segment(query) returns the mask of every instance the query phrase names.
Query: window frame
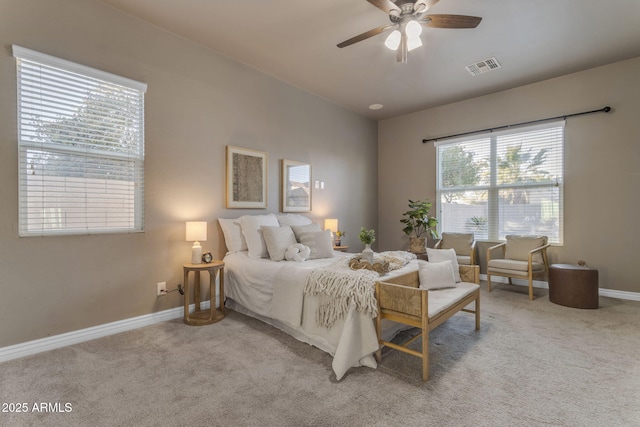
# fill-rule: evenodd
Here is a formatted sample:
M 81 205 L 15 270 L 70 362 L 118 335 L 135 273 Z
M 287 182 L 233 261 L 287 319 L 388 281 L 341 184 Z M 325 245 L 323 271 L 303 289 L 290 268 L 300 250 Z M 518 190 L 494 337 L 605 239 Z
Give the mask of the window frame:
M 16 59 L 16 68 L 19 194 L 19 236 L 84 235 L 144 232 L 144 96 L 148 85 L 130 79 L 18 46 L 13 44 L 13 55 Z M 29 191 L 35 192 L 33 183 L 28 180 L 29 165 L 34 166 L 34 162 L 29 163 L 30 156 L 40 159 L 42 182 L 49 179 L 46 185 L 51 185 L 51 177 L 60 177 L 66 181 L 71 179 L 72 172 L 77 175 L 75 182 L 84 181 L 85 187 L 73 192 L 65 187 L 58 193 L 60 198 L 84 195 L 85 203 L 77 202 L 82 198 L 72 198 L 77 205 L 73 208 L 85 225 L 54 224 L 58 218 L 50 223 L 46 218 L 48 209 L 61 210 L 61 200 L 49 202 L 46 188 L 41 189 L 40 206 L 33 208 L 28 204 L 39 197 L 29 196 Z M 100 104 L 103 111 L 86 110 L 84 119 L 100 129 L 92 133 L 101 133 L 108 136 L 93 137 L 86 123 L 76 126 L 65 134 L 59 129 L 55 135 L 59 140 L 51 142 L 51 135 L 40 137 L 34 136 L 34 125 L 24 124 L 46 111 L 58 117 L 48 120 L 48 124 L 55 125 L 69 119 L 62 114 L 65 105 L 75 104 L 67 110 L 81 107 L 76 101 L 67 101 L 66 95 L 78 97 L 85 92 L 89 96 L 94 93 L 91 88 L 77 89 L 83 85 L 103 91 L 100 100 L 109 99 L 108 103 Z M 130 188 L 122 193 L 119 189 L 111 191 L 115 201 L 130 206 L 128 215 L 125 219 L 106 221 L 100 227 L 91 221 L 96 207 L 88 201 L 93 196 L 105 217 L 109 216 L 109 201 L 100 198 L 106 192 L 91 186 L 97 180 L 106 187 L 113 185 Z M 131 134 L 127 144 L 104 142 L 118 132 Z M 64 164 L 71 172 L 54 172 Z M 34 80 L 34 71 L 40 71 L 41 80 Z M 124 92 L 131 101 L 121 102 Z M 107 116 L 109 111 L 116 111 L 119 116 Z M 123 117 L 128 121 L 112 124 Z M 55 91 L 57 95 L 47 98 L 47 94 Z M 119 207 L 115 215 L 124 211 Z M 84 137 L 79 143 L 79 134 Z M 89 102 L 87 97 L 81 102 Z M 50 202 L 52 207 L 45 207 Z
M 562 246 L 564 241 L 564 186 L 566 134 L 565 129 L 565 119 L 560 120 L 551 120 L 540 124 L 519 126 L 499 131 L 485 131 L 437 142 L 434 145 L 436 149 L 436 200 L 435 204 L 438 222 L 437 229 L 438 233 L 442 233 L 442 217 L 443 213 L 442 202 L 443 192 L 469 191 L 487 191 L 487 239 L 480 238 L 475 240 L 488 242 L 504 240 L 500 238 L 500 199 L 499 194 L 500 190 L 513 188 L 540 189 L 558 187 L 558 239 L 550 239 L 550 243 L 554 246 Z M 553 129 L 558 128 L 562 129 L 561 147 L 560 176 L 553 180 L 537 183 L 525 183 L 521 184 L 511 183 L 498 184 L 497 160 L 498 156 L 498 138 L 506 136 L 526 133 L 539 130 Z M 486 139 L 489 145 L 489 184 L 466 185 L 442 188 L 442 161 L 440 147 L 448 147 Z

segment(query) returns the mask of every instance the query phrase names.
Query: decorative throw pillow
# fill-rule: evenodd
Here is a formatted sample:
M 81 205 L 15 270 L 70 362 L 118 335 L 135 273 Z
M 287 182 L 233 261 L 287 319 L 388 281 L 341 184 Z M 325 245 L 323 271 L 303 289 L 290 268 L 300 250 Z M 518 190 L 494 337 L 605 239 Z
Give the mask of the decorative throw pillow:
M 451 260 L 440 262 L 429 262 L 421 261 L 419 264 L 419 274 L 420 288 L 430 290 L 452 288 L 456 286 L 454 275 L 453 265 Z
M 244 251 L 248 249 L 246 240 L 244 238 L 240 224 L 236 222 L 236 219 L 225 219 L 219 218 L 218 221 L 221 227 L 225 241 L 225 244 L 229 253 Z
M 427 248 L 427 255 L 429 262 L 437 263 L 449 260 L 451 261 L 454 272 L 455 282 L 461 282 L 461 279 L 459 271 L 459 266 L 456 255 L 455 250 L 451 249 L 437 249 Z
M 281 261 L 285 259 L 285 253 L 288 247 L 297 243 L 293 232 L 289 226 L 262 226 L 261 228 L 269 256 L 272 261 Z
M 300 243 L 309 247 L 311 252 L 310 259 L 329 258 L 334 256 L 333 249 L 333 245 L 330 230 L 323 231 L 302 233 L 300 237 Z
M 288 247 L 285 253 L 285 260 L 291 261 L 302 262 L 309 259 L 310 253 L 310 248 L 300 243 L 295 244 Z
M 269 256 L 268 250 L 262 234 L 261 227 L 264 226 L 279 226 L 277 219 L 272 213 L 267 215 L 249 215 L 241 216 L 237 221 L 241 226 L 243 235 L 245 237 L 248 249 L 248 256 L 251 258 L 265 258 Z
M 285 214 L 283 215 L 276 215 L 278 221 L 281 226 L 287 225 L 290 226 L 300 226 L 312 224 L 311 219 L 305 216 L 297 214 Z
M 311 223 L 313 224 L 301 225 L 292 225 L 291 227 L 295 235 L 297 242 L 302 243 L 300 239 L 301 235 L 304 233 L 313 232 L 317 232 L 322 231 L 319 224 L 315 223 Z

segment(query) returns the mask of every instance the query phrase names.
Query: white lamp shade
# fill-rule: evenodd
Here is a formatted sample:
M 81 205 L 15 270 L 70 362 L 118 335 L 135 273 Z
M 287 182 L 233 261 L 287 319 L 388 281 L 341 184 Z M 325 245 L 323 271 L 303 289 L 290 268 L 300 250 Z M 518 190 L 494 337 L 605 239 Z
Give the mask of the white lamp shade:
M 419 36 L 415 38 L 411 39 L 408 39 L 407 43 L 407 47 L 408 51 L 411 51 L 417 48 L 422 46 L 422 42 Z
M 422 32 L 422 26 L 417 22 L 412 20 L 408 22 L 405 28 L 405 32 L 407 36 L 409 39 L 416 38 L 420 36 Z
M 191 221 L 186 223 L 186 241 L 207 241 L 207 222 L 203 221 Z
M 336 233 L 338 230 L 338 220 L 336 219 L 325 219 L 324 222 L 324 228 L 325 230 L 329 230 L 333 233 Z
M 396 30 L 395 30 L 389 34 L 385 41 L 385 46 L 392 50 L 397 50 L 400 44 L 401 39 L 401 35 L 400 31 Z

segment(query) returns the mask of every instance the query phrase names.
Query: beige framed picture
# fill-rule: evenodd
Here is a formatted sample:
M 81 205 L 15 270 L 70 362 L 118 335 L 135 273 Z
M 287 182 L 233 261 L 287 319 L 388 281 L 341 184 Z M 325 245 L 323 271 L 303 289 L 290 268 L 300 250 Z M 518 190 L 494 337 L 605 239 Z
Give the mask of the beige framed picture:
M 267 170 L 268 160 L 266 152 L 232 146 L 226 146 L 226 208 L 267 208 Z
M 281 170 L 281 179 L 282 183 L 281 194 L 281 208 L 282 212 L 306 212 L 311 211 L 311 164 L 286 159 L 282 159 Z

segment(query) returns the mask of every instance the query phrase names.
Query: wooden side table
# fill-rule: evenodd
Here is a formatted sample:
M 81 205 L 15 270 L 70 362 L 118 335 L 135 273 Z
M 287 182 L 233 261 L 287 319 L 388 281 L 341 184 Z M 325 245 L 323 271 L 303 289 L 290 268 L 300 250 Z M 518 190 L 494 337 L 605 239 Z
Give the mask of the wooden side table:
M 349 248 L 349 246 L 343 245 L 334 245 L 333 248 L 336 251 L 347 252 Z
M 184 323 L 197 326 L 205 325 L 217 322 L 223 319 L 225 315 L 224 310 L 224 262 L 220 261 L 214 261 L 210 263 L 196 264 L 183 264 L 184 278 Z M 202 310 L 200 306 L 200 276 L 202 271 L 207 271 L 209 275 L 210 301 L 210 306 L 209 310 Z M 190 297 L 189 288 L 189 273 L 194 272 L 194 297 L 195 311 L 189 314 Z M 215 279 L 217 274 L 219 276 L 220 290 L 219 295 L 220 307 L 216 309 L 216 292 Z

